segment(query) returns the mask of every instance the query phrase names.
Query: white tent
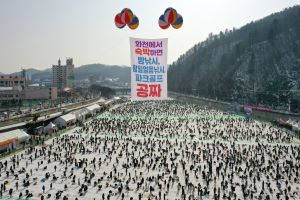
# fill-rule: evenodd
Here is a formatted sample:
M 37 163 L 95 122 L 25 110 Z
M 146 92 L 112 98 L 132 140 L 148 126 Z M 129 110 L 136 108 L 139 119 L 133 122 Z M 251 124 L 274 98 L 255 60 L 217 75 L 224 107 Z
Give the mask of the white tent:
M 80 121 L 84 121 L 86 117 L 87 114 L 89 113 L 88 110 L 87 110 L 85 108 L 72 112 L 74 114 L 76 118 L 76 120 Z
M 28 134 L 24 131 L 20 129 L 15 129 L 17 130 L 13 130 L 8 133 L 12 135 L 13 135 L 18 138 L 19 143 L 20 142 L 24 142 L 29 140 L 30 139 L 30 135 Z
M 51 122 L 44 128 L 51 128 L 52 129 L 56 127 L 56 125 Z
M 52 133 L 53 131 L 53 130 L 57 129 L 57 126 L 51 122 L 46 126 L 44 128 L 44 132 L 47 133 Z
M 76 116 L 74 114 L 70 113 L 62 116 L 61 116 L 54 120 L 54 124 L 58 126 L 60 128 L 67 127 L 73 125 L 76 121 Z
M 102 98 L 101 99 L 97 101 L 98 105 L 103 105 L 104 104 L 106 100 Z
M 88 112 L 89 113 L 93 115 L 95 115 L 97 111 L 98 111 L 102 108 L 97 104 L 93 104 L 93 105 L 86 107 L 86 109 Z
M 112 106 L 113 102 L 114 104 L 114 100 L 110 99 L 111 100 L 106 100 L 104 104 L 104 105 L 109 107 Z
M 2 133 L 0 133 L 0 142 L 3 142 L 8 140 L 15 139 L 19 142 L 23 142 L 27 141 L 30 137 L 30 135 L 29 135 L 24 131 L 20 129 L 16 129 L 14 130 Z
M 114 97 L 113 99 L 117 101 L 121 99 L 120 97 Z

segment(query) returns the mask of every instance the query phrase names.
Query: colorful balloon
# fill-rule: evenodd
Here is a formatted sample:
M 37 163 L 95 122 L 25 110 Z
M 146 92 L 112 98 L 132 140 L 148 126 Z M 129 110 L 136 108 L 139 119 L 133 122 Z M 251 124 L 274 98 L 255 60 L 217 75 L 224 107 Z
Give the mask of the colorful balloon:
M 167 8 L 164 14 L 165 21 L 170 24 L 172 24 L 176 21 L 177 17 L 177 11 L 173 8 Z
M 128 26 L 129 28 L 133 30 L 137 28 L 139 25 L 139 20 L 134 14 L 134 16 L 131 22 Z
M 172 25 L 173 28 L 177 29 L 181 28 L 181 27 L 183 24 L 183 19 L 181 15 L 179 14 L 177 14 L 177 19 L 176 20 Z
M 121 12 L 121 19 L 123 23 L 129 25 L 133 19 L 134 18 L 134 14 L 133 13 L 130 9 L 126 8 L 124 8 Z
M 161 15 L 159 19 L 159 25 L 161 29 L 165 29 L 169 28 L 170 24 L 165 21 L 165 19 L 164 15 Z
M 123 28 L 126 24 L 122 22 L 121 17 L 121 13 L 118 13 L 115 17 L 115 24 L 118 28 L 122 29 L 120 28 Z

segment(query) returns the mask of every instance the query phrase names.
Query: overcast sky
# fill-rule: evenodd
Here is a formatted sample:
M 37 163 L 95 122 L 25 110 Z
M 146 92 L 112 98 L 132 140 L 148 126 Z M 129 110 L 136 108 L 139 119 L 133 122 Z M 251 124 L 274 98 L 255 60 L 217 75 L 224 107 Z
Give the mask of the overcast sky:
M 65 0 L 0 0 L 0 72 L 6 73 L 19 71 L 21 67 L 26 68 L 33 67 L 39 69 L 45 69 L 56 63 L 59 57 L 65 63 L 65 57 L 73 57 L 76 67 L 84 64 L 99 63 L 114 65 L 129 65 L 130 61 L 129 48 L 129 37 L 152 38 L 169 38 L 169 54 L 168 63 L 172 63 L 195 44 L 206 39 L 210 32 L 217 33 L 226 29 L 238 28 L 247 23 L 292 6 L 299 4 L 299 0 L 182 0 Z M 184 18 L 184 26 L 178 30 L 171 28 L 162 31 L 158 25 L 158 19 L 165 9 L 170 6 L 175 8 Z M 114 16 L 125 7 L 131 8 L 140 20 L 140 25 L 137 30 L 117 29 L 114 24 Z

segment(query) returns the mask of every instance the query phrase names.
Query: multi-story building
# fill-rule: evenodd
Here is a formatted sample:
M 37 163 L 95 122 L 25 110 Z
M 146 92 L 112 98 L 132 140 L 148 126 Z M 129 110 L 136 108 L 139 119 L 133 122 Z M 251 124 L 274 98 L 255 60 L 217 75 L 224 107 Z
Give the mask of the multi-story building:
M 13 87 L 0 87 L 0 102 L 3 101 L 13 101 L 32 100 L 49 100 L 53 101 L 57 100 L 57 88 L 55 87 L 34 86 L 28 86 L 23 89 L 19 86 L 15 86 Z
M 0 101 L 12 101 L 33 100 L 56 100 L 57 98 L 57 89 L 58 88 L 54 87 L 34 86 L 26 85 L 26 78 L 24 77 L 15 76 L 7 75 L 0 75 Z
M 53 65 L 52 68 L 53 77 L 52 80 L 52 85 L 53 87 L 57 87 L 60 91 L 61 90 L 65 88 L 73 88 L 74 86 L 74 68 L 73 59 L 71 58 L 67 58 L 66 61 L 66 65 L 61 65 L 61 62 L 59 58 L 58 63 L 58 65 Z
M 24 93 L 22 88 L 20 87 L 22 86 L 14 86 L 12 87 L 0 87 L 0 102 L 3 101 L 19 101 L 23 99 L 24 99 Z
M 27 85 L 31 83 L 31 78 L 32 80 L 31 75 L 31 73 L 27 70 L 26 69 L 22 69 L 21 73 L 21 77 L 25 79 L 25 84 Z
M 57 100 L 57 89 L 56 87 L 52 87 L 36 86 L 29 86 L 25 88 L 24 93 L 24 99 L 27 100 Z
M 25 78 L 17 76 L 7 75 L 0 75 L 0 87 L 14 87 L 21 86 L 23 90 L 25 87 Z

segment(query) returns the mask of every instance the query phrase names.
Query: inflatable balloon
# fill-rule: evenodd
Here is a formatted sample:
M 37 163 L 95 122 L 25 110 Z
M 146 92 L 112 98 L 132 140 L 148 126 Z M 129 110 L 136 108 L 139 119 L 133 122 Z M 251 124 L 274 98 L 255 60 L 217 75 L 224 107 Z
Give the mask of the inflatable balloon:
M 134 14 L 134 16 L 131 22 L 128 26 L 129 28 L 133 30 L 137 28 L 139 25 L 139 20 Z
M 170 7 L 166 9 L 163 15 L 160 16 L 159 20 L 159 24 L 160 28 L 165 29 L 167 29 L 171 24 L 173 28 L 178 29 L 183 25 L 183 17 L 173 8 Z
M 124 8 L 121 12 L 121 19 L 123 23 L 129 25 L 132 21 L 134 17 L 134 16 L 133 12 L 129 9 L 128 8 Z
M 165 10 L 164 17 L 166 22 L 170 24 L 173 24 L 177 18 L 177 11 L 173 8 L 168 8 Z
M 165 29 L 169 28 L 170 24 L 169 23 L 165 21 L 165 19 L 164 15 L 161 15 L 159 19 L 159 25 L 161 29 Z
M 179 14 L 177 14 L 177 18 L 173 24 L 172 22 L 172 27 L 176 29 L 182 28 L 181 27 L 183 24 L 183 19 L 181 15 Z
M 126 24 L 122 22 L 121 17 L 121 13 L 118 13 L 115 17 L 115 24 L 118 28 L 122 29 L 120 28 L 123 28 Z

